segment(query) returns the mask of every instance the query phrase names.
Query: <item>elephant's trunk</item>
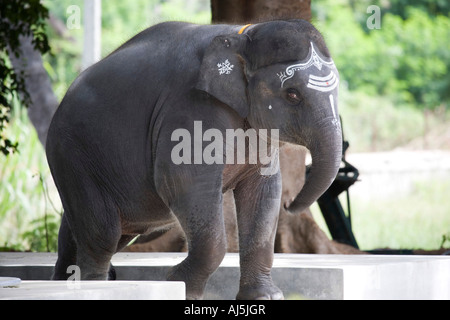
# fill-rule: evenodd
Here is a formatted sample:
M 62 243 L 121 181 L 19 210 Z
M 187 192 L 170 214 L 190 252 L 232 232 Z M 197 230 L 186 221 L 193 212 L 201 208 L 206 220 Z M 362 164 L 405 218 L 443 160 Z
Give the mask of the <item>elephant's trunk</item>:
M 300 213 L 306 209 L 316 201 L 329 187 L 334 180 L 338 172 L 342 156 L 342 138 L 339 124 L 335 120 L 331 121 L 322 121 L 327 124 L 318 127 L 317 134 L 312 134 L 313 139 L 307 142 L 306 147 L 310 150 L 312 158 L 312 163 L 309 174 L 301 191 L 287 209 L 293 213 Z

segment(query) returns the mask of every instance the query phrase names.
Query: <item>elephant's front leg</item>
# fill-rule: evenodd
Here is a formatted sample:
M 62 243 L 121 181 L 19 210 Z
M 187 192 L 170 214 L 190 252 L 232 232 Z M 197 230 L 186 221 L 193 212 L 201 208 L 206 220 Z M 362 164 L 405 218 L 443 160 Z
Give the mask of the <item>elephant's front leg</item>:
M 234 191 L 237 213 L 239 234 L 240 264 L 241 272 L 240 289 L 236 299 L 284 299 L 283 294 L 280 289 L 273 284 L 271 274 L 271 270 L 273 261 L 275 234 L 276 234 L 279 212 L 281 192 L 281 178 L 279 170 L 275 175 L 269 177 L 256 173 L 239 184 Z
M 226 239 L 224 222 L 222 212 L 222 200 L 221 185 L 215 185 L 205 181 L 198 181 L 203 179 L 196 179 L 197 181 L 190 181 L 189 190 L 179 190 L 176 199 L 171 203 L 170 207 L 178 219 L 186 235 L 188 246 L 188 257 L 176 266 L 171 269 L 168 276 L 168 280 L 179 281 L 184 281 L 186 285 L 186 295 L 187 299 L 202 299 L 203 297 L 205 286 L 211 274 L 216 271 L 225 256 L 226 250 Z

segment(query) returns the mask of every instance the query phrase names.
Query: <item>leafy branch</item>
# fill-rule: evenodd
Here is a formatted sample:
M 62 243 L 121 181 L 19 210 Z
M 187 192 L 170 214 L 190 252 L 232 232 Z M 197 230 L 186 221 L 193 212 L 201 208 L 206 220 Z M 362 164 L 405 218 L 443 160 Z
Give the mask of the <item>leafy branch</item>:
M 49 14 L 48 9 L 41 4 L 39 0 L 9 0 L 0 2 L 0 111 L 0 151 L 5 155 L 17 151 L 18 143 L 13 141 L 5 136 L 5 130 L 10 120 L 10 115 L 15 98 L 23 105 L 27 107 L 30 103 L 30 97 L 26 89 L 25 80 L 26 75 L 22 72 L 17 73 L 11 66 L 8 57 L 12 55 L 19 58 L 21 54 L 21 37 L 32 37 L 32 43 L 35 49 L 39 51 L 43 54 L 49 52 L 50 48 L 45 30 L 46 24 L 46 20 Z

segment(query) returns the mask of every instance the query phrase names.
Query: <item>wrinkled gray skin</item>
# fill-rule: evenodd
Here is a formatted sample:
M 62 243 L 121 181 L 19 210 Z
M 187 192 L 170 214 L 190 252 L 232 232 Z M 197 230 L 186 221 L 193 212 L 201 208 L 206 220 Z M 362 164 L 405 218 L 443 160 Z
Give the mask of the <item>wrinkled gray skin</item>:
M 140 33 L 107 57 L 81 74 L 68 91 L 53 119 L 47 139 L 47 158 L 65 210 L 59 235 L 58 256 L 53 279 L 68 279 L 67 266 L 76 264 L 81 268 L 81 279 L 107 279 L 112 255 L 121 250 L 135 235 L 155 232 L 170 227 L 176 216 L 186 234 L 189 248 L 187 258 L 171 270 L 167 279 L 185 281 L 188 299 L 201 299 L 208 278 L 219 266 L 226 252 L 226 243 L 222 207 L 222 192 L 234 189 L 238 218 L 241 276 L 238 299 L 281 299 L 284 295 L 273 283 L 270 275 L 281 192 L 280 170 L 270 176 L 260 175 L 259 164 L 230 165 L 214 164 L 173 164 L 170 152 L 180 141 L 170 141 L 174 129 L 185 128 L 193 134 L 193 121 L 202 121 L 203 132 L 210 128 L 220 129 L 225 137 L 225 129 L 252 128 L 280 129 L 280 141 L 304 145 L 311 150 L 313 162 L 311 173 L 303 189 L 288 209 L 292 212 L 300 212 L 314 202 L 328 187 L 337 174 L 341 156 L 341 137 L 337 114 L 337 88 L 326 93 L 307 87 L 309 75 L 324 77 L 332 71 L 338 75 L 334 65 L 313 65 L 298 71 L 281 85 L 280 75 L 291 65 L 312 61 L 312 42 L 321 62 L 332 62 L 322 37 L 312 25 L 302 20 L 269 22 L 253 25 L 242 34 L 237 34 L 243 26 L 221 25 L 196 25 L 174 22 L 159 24 Z M 219 74 L 218 65 L 228 59 L 235 68 L 228 74 Z M 334 95 L 334 105 L 330 106 L 330 95 Z

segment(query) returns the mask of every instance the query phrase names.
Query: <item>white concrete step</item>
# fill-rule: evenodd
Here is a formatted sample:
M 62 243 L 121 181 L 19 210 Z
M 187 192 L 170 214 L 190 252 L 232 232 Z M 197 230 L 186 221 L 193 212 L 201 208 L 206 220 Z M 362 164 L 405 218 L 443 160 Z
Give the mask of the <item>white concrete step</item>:
M 450 256 L 339 255 L 280 254 L 276 254 L 272 271 L 273 280 L 283 291 L 287 299 L 302 296 L 314 299 L 450 299 Z M 113 258 L 112 262 L 115 267 L 118 280 L 147 280 L 160 281 L 165 279 L 168 270 L 186 257 L 186 253 L 118 253 Z M 45 280 L 50 278 L 57 254 L 39 253 L 0 253 L 0 276 L 9 277 L 17 277 L 23 280 Z M 213 274 L 206 288 L 205 299 L 234 299 L 238 290 L 239 278 L 239 255 L 228 253 L 218 270 Z
M 72 281 L 22 281 L 14 286 L 0 287 L 0 300 L 185 300 L 185 286 L 183 282 L 153 281 L 80 281 L 76 282 Z

